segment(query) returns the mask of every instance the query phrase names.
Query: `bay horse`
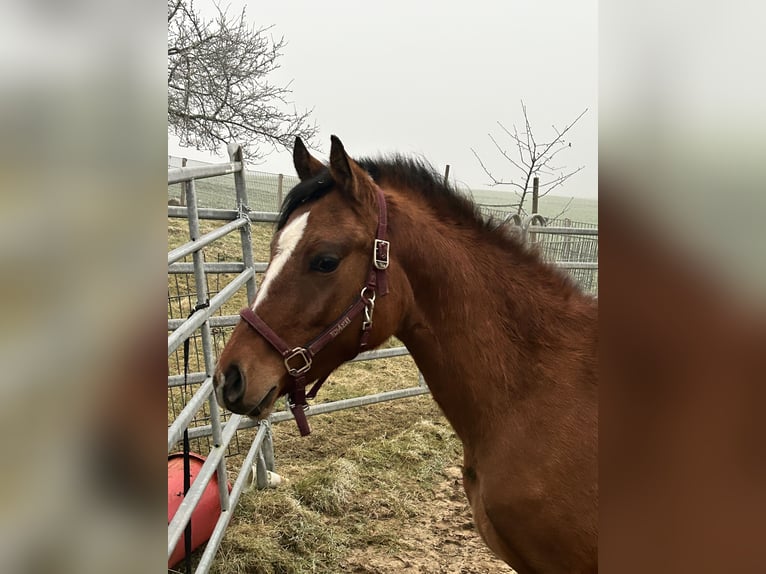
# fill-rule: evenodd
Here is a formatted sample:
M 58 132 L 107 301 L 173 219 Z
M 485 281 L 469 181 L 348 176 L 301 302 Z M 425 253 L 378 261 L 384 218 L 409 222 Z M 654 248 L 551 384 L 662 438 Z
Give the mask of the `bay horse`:
M 406 345 L 438 404 L 464 446 L 463 483 L 478 531 L 492 551 L 521 574 L 597 572 L 598 469 L 597 308 L 595 300 L 580 291 L 565 273 L 548 264 L 504 227 L 483 219 L 474 204 L 442 179 L 426 162 L 400 156 L 353 161 L 338 138 L 333 136 L 328 166 L 311 156 L 300 139 L 296 139 L 292 159 L 301 182 L 286 196 L 272 242 L 270 263 L 252 306 L 246 307 L 219 359 L 214 378 L 218 401 L 232 411 L 261 420 L 269 415 L 277 398 L 286 394 L 302 435 L 309 432 L 303 408 L 332 371 L 364 349 L 373 349 L 395 335 Z M 315 382 L 308 394 L 305 384 Z

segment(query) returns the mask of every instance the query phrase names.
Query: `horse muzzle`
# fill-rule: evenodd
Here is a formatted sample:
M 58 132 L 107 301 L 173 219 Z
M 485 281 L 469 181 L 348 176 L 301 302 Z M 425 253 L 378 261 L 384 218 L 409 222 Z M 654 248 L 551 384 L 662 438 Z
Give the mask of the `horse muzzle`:
M 271 409 L 277 396 L 278 386 L 273 384 L 261 397 L 257 404 L 253 405 L 252 401 L 247 401 L 247 380 L 240 367 L 235 364 L 230 366 L 223 372 L 219 372 L 216 376 L 217 381 L 216 398 L 219 405 L 235 413 L 245 415 L 255 419 L 260 419 L 265 417 Z

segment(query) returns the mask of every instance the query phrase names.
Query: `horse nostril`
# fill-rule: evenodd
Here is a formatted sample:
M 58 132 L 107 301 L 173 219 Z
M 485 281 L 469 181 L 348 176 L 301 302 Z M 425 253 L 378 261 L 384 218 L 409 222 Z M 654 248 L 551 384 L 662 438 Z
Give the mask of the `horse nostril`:
M 244 380 L 239 369 L 235 364 L 234 366 L 229 367 L 225 373 L 225 380 L 223 388 L 223 396 L 226 403 L 230 405 L 236 403 L 241 400 L 244 395 L 245 387 Z

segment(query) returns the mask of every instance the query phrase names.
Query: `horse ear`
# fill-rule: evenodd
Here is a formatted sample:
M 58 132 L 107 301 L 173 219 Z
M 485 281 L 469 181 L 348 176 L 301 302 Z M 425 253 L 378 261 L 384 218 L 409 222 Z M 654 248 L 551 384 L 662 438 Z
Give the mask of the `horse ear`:
M 340 139 L 333 134 L 331 137 L 330 170 L 331 174 L 336 182 L 343 188 L 353 187 L 353 174 L 348 156 Z
M 296 137 L 293 152 L 293 156 L 294 166 L 301 181 L 312 178 L 320 173 L 324 168 L 321 162 L 311 156 L 300 137 Z
M 330 165 L 329 167 L 332 177 L 342 190 L 356 200 L 362 200 L 359 195 L 360 189 L 358 183 L 358 179 L 363 171 L 347 154 L 339 138 L 333 135 L 331 139 Z

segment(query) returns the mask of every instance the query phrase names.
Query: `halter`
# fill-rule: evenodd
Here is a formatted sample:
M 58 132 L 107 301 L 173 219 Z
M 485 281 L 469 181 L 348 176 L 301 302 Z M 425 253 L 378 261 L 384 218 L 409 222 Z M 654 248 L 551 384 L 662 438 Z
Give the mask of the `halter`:
M 292 380 L 287 392 L 289 405 L 302 437 L 311 433 L 305 412 L 308 408 L 307 399 L 313 399 L 327 377 L 320 379 L 306 392 L 307 380 L 306 376 L 312 365 L 312 358 L 346 329 L 359 314 L 364 313 L 359 349 L 359 353 L 366 349 L 372 328 L 375 303 L 378 287 L 382 297 L 388 293 L 388 285 L 386 271 L 389 264 L 389 243 L 386 239 L 387 223 L 387 212 L 384 194 L 379 186 L 375 185 L 379 216 L 373 250 L 372 264 L 365 284 L 355 302 L 348 307 L 334 323 L 303 347 L 291 347 L 281 338 L 248 306 L 240 311 L 240 316 L 282 355 L 286 369 Z

